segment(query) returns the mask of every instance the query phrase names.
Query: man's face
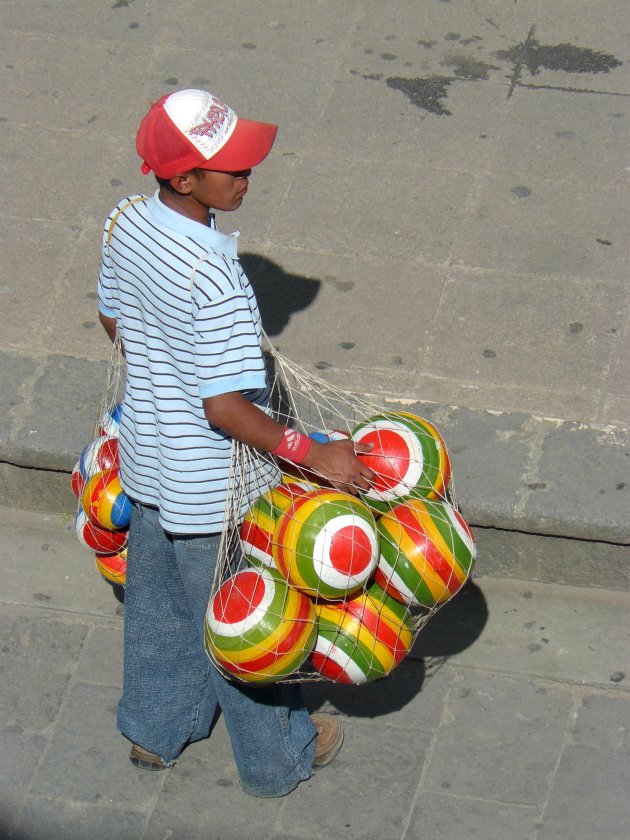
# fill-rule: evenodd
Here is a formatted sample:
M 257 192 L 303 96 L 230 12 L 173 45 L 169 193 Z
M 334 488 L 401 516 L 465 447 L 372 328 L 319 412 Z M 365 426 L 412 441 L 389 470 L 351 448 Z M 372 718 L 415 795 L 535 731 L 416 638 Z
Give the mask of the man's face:
M 187 177 L 190 185 L 190 196 L 206 208 L 222 211 L 232 211 L 238 209 L 241 205 L 248 188 L 248 179 L 251 174 L 251 169 L 238 172 L 219 172 L 208 170 L 198 170 L 188 173 Z

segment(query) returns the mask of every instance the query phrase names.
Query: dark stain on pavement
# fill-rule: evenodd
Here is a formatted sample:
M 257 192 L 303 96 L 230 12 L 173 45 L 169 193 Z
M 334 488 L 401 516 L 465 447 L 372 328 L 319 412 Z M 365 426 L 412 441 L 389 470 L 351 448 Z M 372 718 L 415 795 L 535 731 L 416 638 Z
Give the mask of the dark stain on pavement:
M 511 189 L 511 192 L 519 198 L 524 198 L 528 197 L 532 194 L 532 190 L 528 187 L 523 185 L 518 185 Z
M 597 238 L 596 241 L 598 243 L 607 246 L 612 246 L 612 242 L 608 240 L 600 238 Z
M 531 76 L 540 73 L 541 69 L 556 70 L 572 73 L 606 73 L 624 63 L 613 55 L 596 51 L 586 47 L 580 47 L 567 43 L 562 43 L 555 45 L 542 45 L 534 37 L 507 50 L 497 51 L 495 54 L 498 58 L 528 67 Z
M 606 74 L 624 63 L 612 54 L 568 43 L 563 43 L 548 45 L 540 43 L 535 37 L 535 23 L 530 29 L 526 40 L 507 49 L 498 51 L 493 54 L 501 60 L 511 63 L 513 68 L 508 96 L 509 100 L 517 86 L 533 87 L 522 83 L 521 78 L 522 68 L 527 68 L 532 76 L 540 73 L 542 69 L 572 73 Z M 453 68 L 453 76 L 434 75 L 422 78 L 389 77 L 385 80 L 388 87 L 403 93 L 413 105 L 430 113 L 442 116 L 450 116 L 451 112 L 442 101 L 447 97 L 449 85 L 454 81 L 474 82 L 488 80 L 490 70 L 498 70 L 498 66 L 474 59 L 464 54 L 447 57 L 441 66 Z M 458 43 L 464 47 L 483 39 L 477 35 L 462 39 L 460 33 L 450 32 L 444 35 L 444 40 Z M 432 48 L 437 41 L 420 39 L 416 43 L 426 49 Z M 381 53 L 382 60 L 393 60 L 397 57 L 391 53 Z M 381 74 L 362 75 L 364 79 L 381 80 Z M 568 133 L 558 132 L 557 136 L 563 139 L 572 139 Z M 560 88 L 572 92 L 589 93 L 575 88 Z M 367 48 L 364 52 L 372 54 L 374 50 Z M 488 23 L 495 25 L 490 19 L 486 19 Z
M 498 66 L 475 60 L 465 55 L 458 55 L 449 57 L 442 62 L 442 66 L 453 68 L 454 75 L 458 78 L 465 79 L 471 81 L 488 80 L 490 70 L 499 70 Z
M 449 77 L 439 76 L 433 76 L 426 78 L 411 78 L 393 77 L 385 79 L 388 87 L 401 92 L 416 106 L 431 113 L 450 116 L 451 112 L 443 105 L 442 101 L 447 95 L 447 90 L 453 79 Z

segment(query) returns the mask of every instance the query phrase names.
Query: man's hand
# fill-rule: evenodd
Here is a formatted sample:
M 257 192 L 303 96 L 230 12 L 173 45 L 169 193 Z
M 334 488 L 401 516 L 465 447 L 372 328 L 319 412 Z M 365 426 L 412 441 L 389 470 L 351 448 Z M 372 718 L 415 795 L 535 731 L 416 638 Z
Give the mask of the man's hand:
M 375 477 L 373 471 L 357 458 L 355 452 L 368 453 L 372 448 L 372 444 L 360 444 L 348 439 L 323 444 L 313 441 L 302 465 L 314 473 L 323 477 L 336 488 L 349 494 L 356 495 L 361 491 L 367 491 Z

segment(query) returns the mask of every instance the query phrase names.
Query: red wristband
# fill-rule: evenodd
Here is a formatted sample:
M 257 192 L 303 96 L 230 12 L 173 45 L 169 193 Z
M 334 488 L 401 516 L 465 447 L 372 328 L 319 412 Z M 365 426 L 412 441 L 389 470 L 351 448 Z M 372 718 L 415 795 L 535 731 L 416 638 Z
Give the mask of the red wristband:
M 287 427 L 285 429 L 283 438 L 280 444 L 272 453 L 274 456 L 288 460 L 295 464 L 301 464 L 309 451 L 312 443 L 311 438 Z

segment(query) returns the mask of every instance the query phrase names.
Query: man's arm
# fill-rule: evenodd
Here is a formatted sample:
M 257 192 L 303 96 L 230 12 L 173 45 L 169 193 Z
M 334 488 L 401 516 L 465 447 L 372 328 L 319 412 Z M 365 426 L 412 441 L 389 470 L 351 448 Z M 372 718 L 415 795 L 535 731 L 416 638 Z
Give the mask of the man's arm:
M 238 391 L 203 399 L 203 404 L 205 415 L 209 423 L 221 429 L 234 438 L 261 451 L 272 452 L 279 446 L 283 439 L 285 428 L 252 403 Z M 371 445 L 358 444 L 350 440 L 344 440 L 324 444 L 312 441 L 308 452 L 301 465 L 324 476 L 337 488 L 356 495 L 358 489 L 367 490 L 374 477 L 374 473 L 356 457 L 355 451 L 370 452 Z
M 117 329 L 117 323 L 115 318 L 107 316 L 100 312 L 99 313 L 99 319 L 109 338 L 112 343 L 115 341 Z M 125 356 L 125 350 L 121 340 L 120 348 L 122 355 Z
M 116 319 L 112 317 L 105 315 L 99 311 L 99 320 L 106 332 L 109 338 L 112 343 L 114 342 L 116 335 L 117 326 Z

